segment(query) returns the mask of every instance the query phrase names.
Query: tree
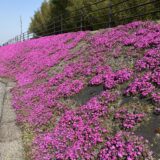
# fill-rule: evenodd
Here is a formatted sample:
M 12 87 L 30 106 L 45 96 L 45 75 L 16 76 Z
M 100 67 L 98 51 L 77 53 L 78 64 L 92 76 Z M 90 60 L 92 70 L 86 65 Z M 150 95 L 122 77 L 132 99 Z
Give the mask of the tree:
M 51 9 L 50 4 L 46 1 L 44 1 L 41 6 L 39 10 L 35 12 L 34 16 L 33 17 L 32 19 L 31 17 L 31 22 L 30 24 L 29 31 L 35 33 L 37 35 L 43 35 L 47 33 L 48 31 L 51 18 Z
M 145 19 L 156 19 L 160 17 L 160 13 L 146 14 L 153 11 L 159 10 L 160 4 L 154 0 L 131 0 L 127 1 L 121 0 L 89 0 L 91 1 L 85 0 L 51 0 L 43 2 L 40 9 L 36 11 L 31 21 L 29 30 L 39 36 L 45 35 L 56 34 L 63 32 L 65 32 L 82 29 L 83 24 L 83 30 L 95 30 L 106 27 L 110 26 L 114 26 L 119 24 L 126 23 L 130 22 L 134 20 Z M 141 5 L 145 3 L 147 5 Z M 152 1 L 154 3 L 149 3 Z

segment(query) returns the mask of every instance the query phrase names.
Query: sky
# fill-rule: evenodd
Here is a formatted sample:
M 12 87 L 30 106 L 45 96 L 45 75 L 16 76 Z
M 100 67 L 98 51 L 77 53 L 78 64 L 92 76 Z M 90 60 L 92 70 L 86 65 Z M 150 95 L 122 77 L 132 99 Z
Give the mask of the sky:
M 28 29 L 29 25 L 31 21 L 31 17 L 33 16 L 35 11 L 40 8 L 41 4 L 44 1 L 42 0 L 0 0 L 0 45 L 5 42 L 14 37 L 17 35 L 19 35 L 21 31 L 20 22 L 20 15 L 22 18 L 22 24 L 23 32 L 26 32 Z

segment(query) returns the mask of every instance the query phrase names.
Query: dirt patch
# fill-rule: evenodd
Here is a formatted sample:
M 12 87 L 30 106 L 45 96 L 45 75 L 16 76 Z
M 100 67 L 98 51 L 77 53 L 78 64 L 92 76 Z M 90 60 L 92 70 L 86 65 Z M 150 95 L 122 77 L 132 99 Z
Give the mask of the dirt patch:
M 158 128 L 160 128 L 160 116 L 159 116 L 152 114 L 150 119 L 139 127 L 139 128 L 134 132 L 138 135 L 142 136 L 149 141 L 149 143 L 153 152 L 154 152 L 156 160 L 157 159 L 159 159 L 160 157 L 160 133 L 156 132 L 158 131 Z
M 84 104 L 91 98 L 97 95 L 100 95 L 98 94 L 104 90 L 103 85 L 98 85 L 100 86 L 88 86 L 78 94 L 72 98 L 80 105 L 83 105 Z

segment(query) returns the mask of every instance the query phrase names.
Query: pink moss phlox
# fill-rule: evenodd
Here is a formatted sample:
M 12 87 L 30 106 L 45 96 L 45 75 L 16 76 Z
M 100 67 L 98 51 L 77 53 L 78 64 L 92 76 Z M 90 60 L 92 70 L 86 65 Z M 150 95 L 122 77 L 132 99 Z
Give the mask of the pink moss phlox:
M 139 78 L 136 78 L 128 87 L 125 92 L 128 95 L 135 95 L 140 94 L 138 95 L 146 96 L 150 94 L 155 90 L 155 86 L 150 82 L 151 80 L 151 72 L 149 72 L 143 76 Z
M 141 122 L 145 115 L 146 114 L 140 113 L 131 113 L 126 109 L 122 109 L 118 110 L 115 114 L 115 119 L 118 120 L 118 121 L 120 124 L 122 128 L 127 129 L 132 129 L 136 124 Z
M 108 70 L 102 74 L 102 73 L 95 76 L 91 79 L 89 83 L 92 85 L 95 85 L 104 84 L 104 85 L 106 89 L 110 89 L 114 87 L 118 84 L 121 84 L 129 80 L 130 80 L 130 79 L 132 75 L 133 74 L 131 70 L 127 69 L 124 69 L 114 72 L 110 69 Z
M 35 134 L 35 140 L 33 146 L 33 156 L 35 160 L 67 159 L 96 159 L 99 151 L 98 147 L 103 144 L 106 133 L 106 127 L 101 127 L 102 118 L 107 118 L 108 111 L 107 106 L 121 95 L 113 91 L 117 86 L 133 79 L 125 92 L 129 95 L 134 95 L 149 96 L 159 106 L 160 98 L 158 90 L 160 83 L 159 64 L 160 66 L 160 25 L 153 22 L 142 22 L 138 21 L 110 29 L 105 30 L 92 34 L 85 32 L 68 33 L 29 40 L 21 43 L 0 47 L 0 76 L 4 77 L 8 77 L 17 82 L 16 86 L 12 90 L 12 103 L 16 113 L 18 122 L 25 123 L 29 123 L 33 129 Z M 110 145 L 113 149 L 107 150 L 108 144 L 106 144 L 106 149 L 100 153 L 100 158 L 104 160 L 115 159 L 138 159 L 142 154 L 141 150 L 137 146 L 140 140 L 135 138 L 131 139 L 125 134 L 128 140 L 125 140 L 123 133 L 118 139 L 111 138 Z M 71 105 L 65 104 L 62 100 L 70 99 L 82 90 L 88 82 L 92 85 L 98 85 L 103 84 L 106 90 L 92 99 L 84 105 L 73 109 Z M 108 64 L 112 65 L 110 61 L 112 57 L 118 59 L 124 59 L 124 63 L 116 64 L 117 70 L 113 70 Z M 130 123 L 134 126 L 138 115 L 128 113 L 132 118 L 126 121 L 127 128 L 131 128 Z M 126 60 L 136 62 L 136 65 L 126 66 Z M 122 147 L 115 147 L 119 145 L 119 138 L 122 143 Z M 47 128 L 48 124 L 51 127 Z
M 134 133 L 122 132 L 118 132 L 114 137 L 108 138 L 107 143 L 106 141 L 105 145 L 103 149 L 102 148 L 99 154 L 99 159 L 102 160 L 118 160 L 122 159 L 131 160 L 142 158 L 142 159 L 146 158 L 150 160 L 152 159 L 152 153 L 149 151 L 148 144 L 142 137 L 139 137 L 133 134 Z M 144 156 L 145 153 L 145 158 Z
M 135 66 L 138 71 L 150 69 L 154 69 L 158 66 L 160 65 L 160 54 L 158 50 L 159 49 L 151 49 L 147 51 L 144 55 L 144 57 L 137 61 Z
M 152 98 L 155 103 L 159 105 L 160 103 L 160 92 L 154 92 L 156 93 L 152 93 Z
M 75 94 L 80 92 L 84 87 L 84 85 L 83 81 L 79 80 L 74 80 L 72 81 L 66 81 L 63 83 L 59 85 L 61 86 L 58 86 L 58 88 L 56 92 L 60 95 L 63 96 L 71 96 Z
M 98 98 L 102 104 L 107 105 L 112 102 L 114 102 L 117 98 L 118 96 L 119 98 L 119 93 L 117 92 L 113 92 L 113 93 L 107 90 L 105 91 L 103 91 L 98 97 Z
M 151 80 L 152 82 L 158 84 L 156 85 L 160 86 L 160 68 L 158 68 L 154 70 L 152 74 Z
M 46 123 L 49 122 L 52 117 L 53 114 L 51 109 L 50 109 L 43 105 L 39 105 L 38 107 L 32 109 L 31 115 L 29 117 L 29 122 L 32 126 L 36 127 L 40 126 L 44 124 L 48 124 Z
M 41 157 L 45 158 L 47 155 L 52 158 L 68 160 L 66 159 L 72 159 L 72 160 L 80 158 L 84 159 L 88 159 L 88 160 L 93 158 L 97 156 L 96 155 L 93 149 L 98 144 L 103 142 L 103 138 L 101 134 L 106 133 L 106 129 L 101 127 L 98 121 L 100 117 L 106 116 L 107 112 L 107 108 L 106 107 L 101 105 L 97 99 L 98 98 L 92 98 L 86 105 L 82 106 L 76 110 L 74 111 L 67 111 L 61 118 L 58 124 L 54 129 L 53 132 L 38 136 L 35 140 L 34 143 L 36 150 L 35 152 L 37 153 L 35 159 L 38 160 L 39 156 L 39 153 L 41 153 Z

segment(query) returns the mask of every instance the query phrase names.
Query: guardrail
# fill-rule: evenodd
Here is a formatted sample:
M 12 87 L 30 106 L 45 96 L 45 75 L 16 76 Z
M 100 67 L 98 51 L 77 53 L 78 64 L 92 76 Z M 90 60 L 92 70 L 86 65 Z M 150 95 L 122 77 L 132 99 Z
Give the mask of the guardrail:
M 124 24 L 130 22 L 134 20 L 139 20 L 160 19 L 160 0 L 146 0 L 142 3 L 136 4 L 133 6 L 127 8 L 121 9 L 121 6 L 134 0 L 123 0 L 120 2 L 116 3 L 112 3 L 112 1 L 110 0 L 100 0 L 96 2 L 89 5 L 83 6 L 83 7 L 71 12 L 71 14 L 66 16 L 67 15 L 62 14 L 54 18 L 54 22 L 44 27 L 48 29 L 40 30 L 36 30 L 36 35 L 35 33 L 25 32 L 23 34 L 16 36 L 5 43 L 2 45 L 6 45 L 24 41 L 32 38 L 36 38 L 51 35 L 69 32 L 74 31 L 90 30 L 94 30 L 102 28 L 112 27 L 116 26 L 120 24 Z M 146 9 L 144 7 L 151 6 L 152 4 L 152 6 L 149 10 L 143 11 L 143 14 L 139 12 Z M 89 12 L 85 13 L 87 8 L 92 8 Z M 70 25 L 70 24 L 71 19 L 74 24 Z M 129 16 L 126 16 L 128 12 L 129 14 L 130 12 Z M 135 10 L 139 10 L 140 11 L 135 11 Z M 133 15 L 131 14 L 133 11 Z

